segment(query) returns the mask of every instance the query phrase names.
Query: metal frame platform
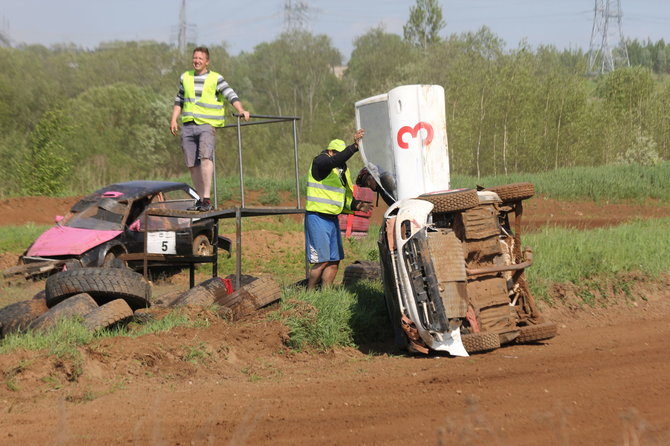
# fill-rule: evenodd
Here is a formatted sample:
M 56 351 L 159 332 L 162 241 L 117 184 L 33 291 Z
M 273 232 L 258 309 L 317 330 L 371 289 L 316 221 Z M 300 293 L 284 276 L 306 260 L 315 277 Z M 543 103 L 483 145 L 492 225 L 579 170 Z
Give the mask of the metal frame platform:
M 150 205 L 145 213 L 144 253 L 133 254 L 131 260 L 143 260 L 143 268 L 144 276 L 148 277 L 148 264 L 149 260 L 163 261 L 170 264 L 189 264 L 190 287 L 194 287 L 194 277 L 195 263 L 212 263 L 212 277 L 218 277 L 218 242 L 219 220 L 227 218 L 236 218 L 236 257 L 235 286 L 239 289 L 241 276 L 242 242 L 242 218 L 247 217 L 301 214 L 305 214 L 305 209 L 300 207 L 300 180 L 298 162 L 298 148 L 296 122 L 301 118 L 289 116 L 249 115 L 257 121 L 241 122 L 241 115 L 233 114 L 237 119 L 237 123 L 226 125 L 222 128 L 237 128 L 240 189 L 241 206 L 205 212 L 162 209 L 151 209 Z M 247 207 L 245 202 L 241 128 L 242 126 L 292 122 L 296 205 L 296 208 Z M 205 219 L 203 218 L 215 218 L 213 240 L 213 254 L 209 256 L 184 256 L 147 253 L 148 232 L 150 232 L 148 224 L 149 216 L 156 216 Z M 214 173 L 213 177 L 214 199 L 214 206 L 217 207 L 216 159 L 214 153 Z M 306 272 L 308 267 L 306 262 L 305 268 Z

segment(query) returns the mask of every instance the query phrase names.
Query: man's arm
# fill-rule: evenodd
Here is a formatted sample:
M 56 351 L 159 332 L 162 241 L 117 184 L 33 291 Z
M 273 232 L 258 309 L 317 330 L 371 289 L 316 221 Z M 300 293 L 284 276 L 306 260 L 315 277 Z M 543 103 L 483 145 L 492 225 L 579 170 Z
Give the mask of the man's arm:
M 176 95 L 171 118 L 170 123 L 170 130 L 173 135 L 176 135 L 178 131 L 178 126 L 177 122 L 178 118 L 181 113 L 183 105 L 184 98 L 184 94 L 183 79 L 184 75 L 182 74 L 179 81 L 179 87 L 177 95 Z
M 250 113 L 244 109 L 243 105 L 239 99 L 237 99 L 234 103 L 233 101 L 233 106 L 235 107 L 239 114 L 243 116 L 245 121 L 249 121 Z
M 178 129 L 177 119 L 181 113 L 182 107 L 179 105 L 174 105 L 171 119 L 170 124 L 170 129 L 172 134 L 176 136 Z
M 332 169 L 337 167 L 341 168 L 345 166 L 346 161 L 358 151 L 357 145 L 352 144 L 344 149 L 343 151 L 335 153 L 333 156 L 329 156 L 325 153 L 318 155 L 314 160 L 312 164 L 312 175 L 317 181 L 321 181 L 328 176 Z

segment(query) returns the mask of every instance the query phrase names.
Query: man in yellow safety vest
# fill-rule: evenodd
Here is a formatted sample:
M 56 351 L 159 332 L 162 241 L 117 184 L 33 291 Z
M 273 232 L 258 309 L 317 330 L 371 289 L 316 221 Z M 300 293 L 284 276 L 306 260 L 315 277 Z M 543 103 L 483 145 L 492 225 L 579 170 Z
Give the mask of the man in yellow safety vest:
M 238 96 L 225 80 L 221 74 L 208 70 L 209 61 L 209 50 L 205 47 L 198 47 L 193 50 L 192 63 L 194 69 L 183 73 L 180 78 L 180 87 L 174 103 L 170 126 L 171 134 L 176 135 L 179 128 L 177 121 L 181 113 L 182 126 L 181 143 L 185 162 L 190 171 L 194 186 L 200 198 L 190 210 L 209 211 L 214 209 L 210 199 L 211 187 L 214 170 L 213 160 L 215 147 L 215 128 L 225 125 L 223 98 L 227 99 L 245 120 L 249 120 L 249 112 L 245 110 Z
M 307 190 L 305 224 L 306 255 L 309 262 L 313 265 L 309 273 L 307 284 L 308 289 L 313 289 L 320 283 L 322 287 L 331 285 L 337 273 L 340 261 L 344 256 L 341 233 L 339 227 L 338 214 L 356 211 L 368 212 L 372 208 L 372 203 L 356 200 L 353 196 L 353 183 L 345 162 L 359 150 L 358 144 L 364 135 L 364 129 L 359 129 L 354 136 L 354 143 L 348 146 L 340 139 L 331 140 L 327 148 L 314 158 L 310 167 L 307 178 Z

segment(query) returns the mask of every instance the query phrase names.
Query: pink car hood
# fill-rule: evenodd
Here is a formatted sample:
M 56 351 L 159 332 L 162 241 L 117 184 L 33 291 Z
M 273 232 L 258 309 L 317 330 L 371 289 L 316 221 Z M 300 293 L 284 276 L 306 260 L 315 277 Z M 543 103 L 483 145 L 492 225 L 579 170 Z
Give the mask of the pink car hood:
M 64 226 L 56 225 L 40 235 L 29 249 L 26 255 L 31 256 L 80 255 L 88 250 L 112 239 L 118 236 L 123 231 L 108 231 L 85 229 L 73 228 Z

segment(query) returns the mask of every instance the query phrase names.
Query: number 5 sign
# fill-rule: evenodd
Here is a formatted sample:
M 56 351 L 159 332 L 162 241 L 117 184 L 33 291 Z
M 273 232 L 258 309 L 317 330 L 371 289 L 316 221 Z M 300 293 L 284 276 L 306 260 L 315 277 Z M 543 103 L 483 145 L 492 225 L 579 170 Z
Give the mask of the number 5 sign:
M 397 134 L 397 142 L 399 147 L 403 149 L 409 149 L 409 143 L 405 141 L 404 137 L 407 133 L 413 138 L 417 137 L 421 129 L 425 130 L 426 136 L 422 140 L 422 145 L 428 145 L 432 142 L 433 138 L 434 132 L 433 128 L 431 124 L 426 122 L 418 122 L 413 128 L 409 126 L 404 126 L 400 128 Z
M 176 233 L 169 231 L 157 231 L 147 233 L 147 253 L 154 254 L 176 254 Z

